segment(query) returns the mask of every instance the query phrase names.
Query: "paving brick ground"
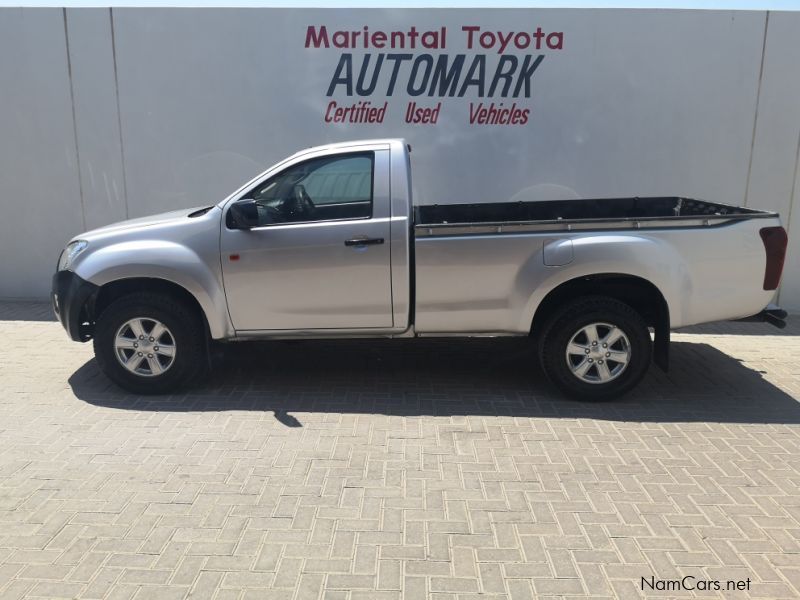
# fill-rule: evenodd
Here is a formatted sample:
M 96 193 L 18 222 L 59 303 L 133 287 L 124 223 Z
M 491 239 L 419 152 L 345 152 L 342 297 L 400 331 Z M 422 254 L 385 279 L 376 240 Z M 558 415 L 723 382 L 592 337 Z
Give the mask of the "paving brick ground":
M 562 400 L 543 384 L 525 344 L 515 340 L 237 344 L 210 380 L 181 396 L 150 398 L 128 395 L 110 385 L 97 370 L 89 346 L 69 342 L 45 305 L 0 303 L 0 598 L 258 598 L 350 600 L 586 597 L 692 597 L 692 592 L 642 590 L 641 578 L 672 579 L 750 580 L 749 592 L 716 592 L 702 596 L 800 598 L 800 326 L 780 332 L 765 325 L 727 324 L 675 335 L 672 372 L 653 370 L 640 388 L 623 401 L 596 406 Z

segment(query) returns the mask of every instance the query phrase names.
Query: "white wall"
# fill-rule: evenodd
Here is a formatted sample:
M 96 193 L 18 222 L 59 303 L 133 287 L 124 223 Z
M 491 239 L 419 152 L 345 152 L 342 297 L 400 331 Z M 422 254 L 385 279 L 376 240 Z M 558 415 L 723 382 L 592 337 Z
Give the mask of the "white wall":
M 747 205 L 756 208 L 768 208 L 779 211 L 790 233 L 788 253 L 779 298 L 780 303 L 796 311 L 800 310 L 800 186 L 798 163 L 800 148 L 800 88 L 800 13 L 769 13 L 767 32 L 751 163 L 750 178 L 747 190 Z
M 0 296 L 42 296 L 47 292 L 48 280 L 55 268 L 59 248 L 67 237 L 84 228 L 83 212 L 77 164 L 69 71 L 66 57 L 64 23 L 61 10 L 0 9 L 0 92 L 0 256 Z
M 679 195 L 780 210 L 790 228 L 791 248 L 780 303 L 800 311 L 800 210 L 790 210 L 800 191 L 798 183 L 800 20 L 799 13 L 702 11 L 550 9 L 477 10 L 229 9 L 114 9 L 0 9 L 0 53 L 11 58 L 0 61 L 0 199 L 5 218 L 0 221 L 0 297 L 33 297 L 46 295 L 57 255 L 66 240 L 88 227 L 174 208 L 211 204 L 271 163 L 300 148 L 329 141 L 380 136 L 405 136 L 411 143 L 418 203 L 547 198 L 563 194 L 577 197 Z M 408 67 L 391 99 L 379 92 L 366 100 L 390 106 L 384 124 L 329 124 L 322 121 L 328 101 L 349 102 L 342 90 L 327 98 L 328 85 L 343 49 L 305 49 L 306 27 L 323 24 L 335 29 L 395 30 L 449 28 L 446 49 L 369 51 L 485 55 L 490 68 L 500 58 L 496 51 L 466 48 L 462 24 L 497 31 L 563 31 L 563 50 L 513 51 L 513 55 L 543 54 L 529 98 L 493 99 L 532 110 L 525 126 L 469 125 L 469 103 L 491 102 L 470 91 L 462 98 L 444 98 L 436 126 L 404 124 L 403 115 L 409 99 L 433 106 L 440 98 L 409 98 L 404 89 Z M 352 50 L 356 63 L 366 51 Z

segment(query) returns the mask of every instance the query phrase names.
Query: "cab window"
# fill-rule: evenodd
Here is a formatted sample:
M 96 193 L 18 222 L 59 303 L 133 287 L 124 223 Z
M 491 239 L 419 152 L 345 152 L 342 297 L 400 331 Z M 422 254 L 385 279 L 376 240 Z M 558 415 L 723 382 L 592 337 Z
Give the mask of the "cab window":
M 255 187 L 244 197 L 256 200 L 260 226 L 275 224 L 370 218 L 372 214 L 374 157 L 373 152 L 322 157 L 294 165 Z

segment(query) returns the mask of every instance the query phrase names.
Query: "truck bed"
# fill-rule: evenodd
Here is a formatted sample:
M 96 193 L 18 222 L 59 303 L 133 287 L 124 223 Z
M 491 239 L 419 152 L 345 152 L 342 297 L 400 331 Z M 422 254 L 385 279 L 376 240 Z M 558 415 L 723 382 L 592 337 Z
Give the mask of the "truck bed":
M 746 219 L 775 217 L 776 213 L 680 197 L 625 198 L 581 199 L 549 201 L 434 205 L 422 205 L 414 208 L 415 233 L 419 236 L 434 235 L 460 235 L 470 233 L 509 233 L 529 231 L 565 231 L 595 229 L 624 229 L 720 226 L 732 222 Z

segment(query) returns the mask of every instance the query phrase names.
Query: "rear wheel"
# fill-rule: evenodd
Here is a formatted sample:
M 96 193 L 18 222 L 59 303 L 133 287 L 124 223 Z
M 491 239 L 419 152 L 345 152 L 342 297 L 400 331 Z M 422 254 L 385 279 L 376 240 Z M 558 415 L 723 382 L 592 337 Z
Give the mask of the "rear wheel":
M 94 345 L 95 356 L 102 371 L 113 381 L 124 389 L 139 394 L 161 394 L 173 392 L 185 386 L 202 372 L 205 366 L 204 339 L 204 329 L 199 315 L 191 307 L 167 294 L 155 293 L 134 293 L 115 300 L 98 317 L 95 328 Z
M 651 360 L 652 344 L 646 323 L 633 308 L 615 299 L 602 296 L 590 296 L 575 301 L 563 307 L 549 321 L 540 340 L 540 358 L 543 369 L 548 378 L 560 391 L 573 398 L 591 401 L 609 400 L 618 397 L 632 389 L 646 373 Z

